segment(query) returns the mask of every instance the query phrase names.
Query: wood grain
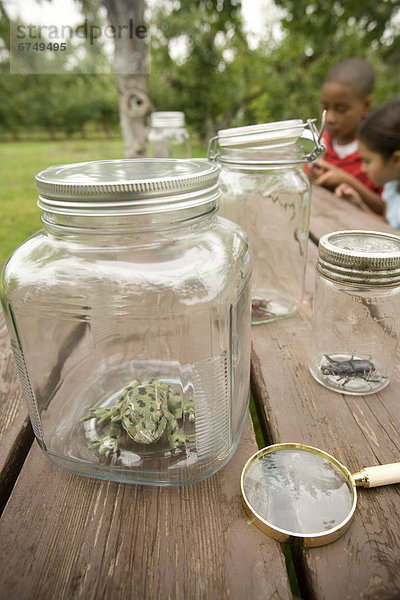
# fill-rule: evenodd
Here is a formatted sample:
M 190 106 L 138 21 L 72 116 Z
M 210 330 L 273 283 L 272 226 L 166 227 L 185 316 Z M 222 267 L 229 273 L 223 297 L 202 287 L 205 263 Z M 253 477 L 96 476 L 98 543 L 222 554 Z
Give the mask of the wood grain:
M 314 269 L 317 258 L 316 245 L 310 242 L 305 297 L 299 314 L 289 319 L 253 329 L 252 386 L 256 401 L 264 412 L 265 425 L 269 430 L 269 442 L 298 442 L 316 446 L 334 455 L 353 472 L 364 466 L 400 461 L 400 409 L 398 392 L 400 380 L 400 369 L 398 364 L 389 386 L 377 394 L 359 397 L 340 394 L 326 389 L 313 379 L 308 370 L 311 333 L 310 321 L 314 288 Z M 400 597 L 400 484 L 379 488 L 359 491 L 357 510 L 350 529 L 341 539 L 327 546 L 308 550 L 294 549 L 293 554 L 299 580 L 305 598 L 324 600 L 369 600 L 394 599 Z M 312 213 L 311 229 L 316 237 L 337 229 L 366 228 L 367 221 L 371 230 L 391 230 L 379 221 L 361 220 L 355 206 L 346 215 L 346 227 L 343 210 L 334 205 L 334 197 L 323 192 L 319 196 L 318 189 Z
M 176 600 L 264 598 L 291 599 L 291 593 L 284 558 L 280 547 L 263 535 L 248 519 L 242 505 L 240 493 L 240 474 L 245 462 L 257 449 L 254 431 L 249 419 L 236 452 L 230 463 L 214 476 L 198 484 L 175 488 L 161 488 L 109 483 L 75 476 L 59 469 L 46 458 L 35 442 L 31 448 L 33 437 L 2 313 L 0 313 L 0 476 L 2 505 L 7 504 L 0 520 L 0 598 L 55 600 L 90 599 L 172 599 Z
M 111 483 L 77 477 L 61 470 L 49 462 L 35 443 L 30 452 L 0 522 L 0 537 L 3 541 L 0 550 L 0 597 L 7 598 L 52 600 L 56 599 L 172 599 L 176 600 L 265 598 L 290 599 L 291 595 L 283 556 L 279 545 L 265 537 L 246 517 L 240 498 L 240 472 L 247 459 L 256 449 L 253 426 L 248 421 L 237 451 L 229 464 L 214 476 L 195 485 L 175 488 L 161 488 Z
M 5 505 L 21 467 L 34 438 L 17 373 L 15 364 L 10 345 L 3 315 L 0 310 L 0 515 Z

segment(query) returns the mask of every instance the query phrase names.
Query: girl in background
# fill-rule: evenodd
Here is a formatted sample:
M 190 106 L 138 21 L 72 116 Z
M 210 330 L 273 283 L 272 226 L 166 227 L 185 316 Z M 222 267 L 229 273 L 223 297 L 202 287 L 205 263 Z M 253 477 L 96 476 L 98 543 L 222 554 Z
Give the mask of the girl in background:
M 373 181 L 376 186 L 384 186 L 382 196 L 385 218 L 393 228 L 400 229 L 400 99 L 387 102 L 369 115 L 360 125 L 357 136 L 359 152 L 361 157 L 363 172 Z M 335 191 L 335 195 L 359 204 L 363 202 L 377 213 L 375 206 L 370 206 L 366 198 L 362 198 L 356 190 L 347 184 L 340 184 Z

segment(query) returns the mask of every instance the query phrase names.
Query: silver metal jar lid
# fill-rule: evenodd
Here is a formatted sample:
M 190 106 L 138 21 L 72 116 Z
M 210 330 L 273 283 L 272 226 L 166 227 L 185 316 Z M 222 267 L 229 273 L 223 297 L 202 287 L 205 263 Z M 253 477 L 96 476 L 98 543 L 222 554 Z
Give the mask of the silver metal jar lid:
M 123 214 L 147 214 L 155 211 L 167 211 L 193 207 L 216 201 L 220 194 L 218 184 L 219 166 L 205 159 L 170 159 L 125 159 L 97 161 L 53 166 L 37 174 L 36 181 L 39 192 L 38 205 L 42 210 L 61 214 L 74 215 L 86 214 L 95 216 Z
M 319 242 L 317 271 L 325 277 L 333 281 L 354 285 L 369 286 L 393 286 L 400 285 L 400 236 L 380 232 L 356 230 L 346 230 L 344 231 L 332 232 L 322 237 Z

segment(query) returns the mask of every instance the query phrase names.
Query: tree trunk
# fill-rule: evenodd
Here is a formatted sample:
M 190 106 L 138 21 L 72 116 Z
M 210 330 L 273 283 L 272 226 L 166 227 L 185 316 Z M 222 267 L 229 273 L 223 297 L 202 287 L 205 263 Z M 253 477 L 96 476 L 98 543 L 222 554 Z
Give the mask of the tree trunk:
M 147 138 L 149 127 L 149 119 L 152 109 L 151 103 L 147 93 L 147 32 L 144 19 L 145 0 L 102 0 L 107 10 L 115 42 L 114 65 L 113 69 L 119 94 L 119 103 L 120 121 L 124 144 L 124 153 L 126 158 L 145 156 L 147 148 Z

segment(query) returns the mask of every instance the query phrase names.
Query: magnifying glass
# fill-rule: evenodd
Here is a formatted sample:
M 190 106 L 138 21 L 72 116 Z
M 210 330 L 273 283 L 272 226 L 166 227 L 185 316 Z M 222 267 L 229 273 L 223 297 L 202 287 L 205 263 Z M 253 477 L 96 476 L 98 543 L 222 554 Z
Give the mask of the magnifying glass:
M 339 538 L 348 528 L 355 511 L 357 500 L 356 486 L 373 487 L 400 482 L 400 462 L 386 465 L 364 468 L 353 474 L 336 459 L 327 453 L 314 447 L 296 443 L 283 443 L 266 447 L 250 457 L 243 469 L 241 477 L 241 490 L 246 510 L 253 521 L 262 531 L 277 541 L 290 543 L 297 546 L 314 547 L 330 543 Z

